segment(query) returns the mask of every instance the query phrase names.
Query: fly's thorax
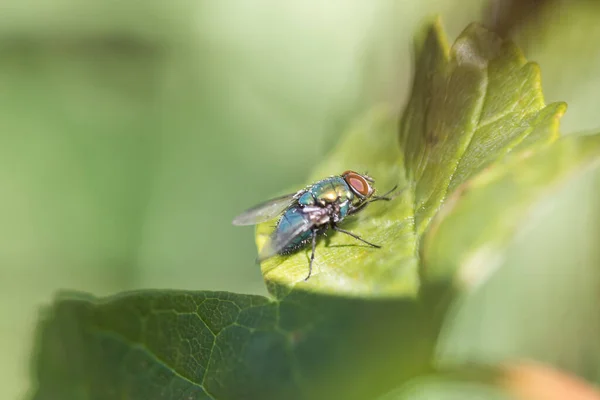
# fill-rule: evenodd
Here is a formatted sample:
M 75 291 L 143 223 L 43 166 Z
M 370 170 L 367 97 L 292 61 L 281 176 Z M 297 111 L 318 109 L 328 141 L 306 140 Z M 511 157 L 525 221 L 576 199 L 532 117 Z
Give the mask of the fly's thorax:
M 315 204 L 323 206 L 330 204 L 343 202 L 347 200 L 352 201 L 354 194 L 343 178 L 336 176 L 322 180 L 316 183 L 309 188 L 308 191 L 313 197 Z

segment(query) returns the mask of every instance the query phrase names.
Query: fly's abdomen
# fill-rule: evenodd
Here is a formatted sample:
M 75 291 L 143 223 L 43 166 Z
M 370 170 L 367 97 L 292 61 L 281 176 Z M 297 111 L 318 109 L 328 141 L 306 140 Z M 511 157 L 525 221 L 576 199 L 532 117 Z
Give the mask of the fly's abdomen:
M 309 216 L 302 212 L 301 207 L 295 206 L 297 207 L 292 207 L 285 211 L 279 221 L 275 230 L 274 235 L 284 235 L 288 232 L 291 232 L 296 230 L 302 226 L 306 226 L 310 221 Z M 280 254 L 288 254 L 304 246 L 311 237 L 311 230 L 308 230 L 298 235 L 285 247 L 280 252 Z

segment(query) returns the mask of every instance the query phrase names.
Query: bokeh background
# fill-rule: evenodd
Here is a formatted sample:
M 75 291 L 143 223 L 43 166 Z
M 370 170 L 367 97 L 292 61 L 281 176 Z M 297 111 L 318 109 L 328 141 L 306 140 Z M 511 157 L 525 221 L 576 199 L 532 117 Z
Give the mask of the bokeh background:
M 469 0 L 241 1 L 115 1 L 101 2 L 6 0 L 0 6 L 0 355 L 0 399 L 24 398 L 29 382 L 29 355 L 39 311 L 59 289 L 78 289 L 102 295 L 138 288 L 207 289 L 266 294 L 254 252 L 253 229 L 230 226 L 234 214 L 291 186 L 299 184 L 345 129 L 371 106 L 382 101 L 394 103 L 400 112 L 410 88 L 412 35 L 426 17 L 441 13 L 451 40 L 472 20 L 500 25 L 515 37 L 530 59 L 540 62 L 547 101 L 567 101 L 570 107 L 562 123 L 562 132 L 599 131 L 600 67 L 600 7 L 594 1 L 547 1 L 526 18 L 498 2 Z M 442 350 L 444 357 L 498 359 L 514 355 L 539 357 L 579 372 L 580 354 L 600 351 L 596 335 L 600 329 L 600 316 L 593 302 L 600 292 L 600 254 L 589 245 L 600 241 L 598 206 L 599 178 L 586 177 L 543 206 L 548 212 L 513 246 L 509 265 L 477 294 L 464 300 Z M 551 353 L 566 337 L 547 334 L 565 322 L 570 339 L 587 344 Z M 561 248 L 547 244 L 555 240 L 569 251 L 580 244 L 585 261 L 560 260 Z M 592 360 L 583 375 L 598 382 L 600 371 Z M 531 324 L 548 342 L 524 336 Z M 539 254 L 539 246 L 557 250 Z M 570 215 L 578 203 L 578 218 Z

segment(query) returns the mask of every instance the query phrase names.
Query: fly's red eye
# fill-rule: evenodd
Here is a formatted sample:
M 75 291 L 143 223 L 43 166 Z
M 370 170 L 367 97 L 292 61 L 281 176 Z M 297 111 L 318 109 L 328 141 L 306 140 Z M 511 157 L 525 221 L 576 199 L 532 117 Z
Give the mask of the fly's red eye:
M 366 198 L 368 196 L 373 192 L 369 184 L 365 178 L 359 174 L 351 171 L 346 171 L 343 176 L 346 182 L 352 189 L 352 190 Z

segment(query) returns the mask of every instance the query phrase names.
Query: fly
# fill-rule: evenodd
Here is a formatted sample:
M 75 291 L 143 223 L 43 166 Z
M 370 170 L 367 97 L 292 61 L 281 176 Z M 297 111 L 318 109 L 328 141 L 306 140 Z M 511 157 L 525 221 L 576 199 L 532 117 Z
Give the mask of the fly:
M 309 264 L 309 271 L 305 281 L 309 279 L 312 273 L 312 268 L 318 236 L 323 235 L 329 229 L 348 235 L 374 248 L 382 247 L 370 242 L 353 233 L 343 229 L 338 226 L 346 217 L 362 211 L 370 203 L 381 200 L 388 201 L 393 198 L 388 196 L 398 187 L 396 186 L 382 196 L 376 196 L 373 186 L 374 180 L 369 176 L 352 171 L 347 171 L 342 174 L 328 177 L 313 184 L 297 192 L 278 197 L 267 201 L 245 211 L 233 220 L 233 225 L 254 225 L 279 217 L 275 230 L 258 256 L 258 261 L 261 262 L 275 255 L 286 255 L 297 251 L 311 243 L 312 249 Z

